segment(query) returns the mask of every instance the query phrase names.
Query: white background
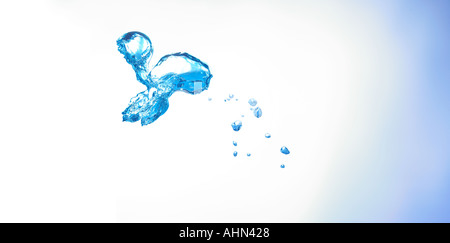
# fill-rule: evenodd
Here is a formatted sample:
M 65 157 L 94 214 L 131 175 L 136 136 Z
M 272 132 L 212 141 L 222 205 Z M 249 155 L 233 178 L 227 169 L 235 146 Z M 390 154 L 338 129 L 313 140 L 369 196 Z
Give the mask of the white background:
M 362 126 L 370 126 L 370 108 L 386 107 L 395 87 L 382 77 L 390 74 L 389 65 L 396 59 L 379 52 L 377 47 L 386 43 L 378 34 L 384 22 L 375 22 L 369 11 L 360 6 L 314 1 L 35 1 L 1 3 L 1 83 L 0 221 L 32 222 L 297 222 L 317 220 L 328 192 L 323 190 L 330 183 L 327 179 L 343 144 L 349 147 L 356 136 L 365 136 Z M 213 75 L 209 90 L 195 96 L 177 92 L 171 97 L 169 111 L 153 124 L 142 128 L 140 124 L 122 123 L 121 113 L 127 106 L 129 99 L 146 88 L 135 80 L 134 72 L 117 50 L 115 40 L 123 34 L 135 30 L 149 35 L 154 47 L 153 65 L 166 53 L 187 52 L 207 63 Z M 252 97 L 258 100 L 264 115 L 258 120 L 251 115 L 247 100 Z M 382 89 L 384 102 L 367 103 L 363 110 L 357 105 L 374 97 Z M 244 113 L 243 126 L 239 133 L 232 131 L 230 124 Z M 239 102 L 224 103 L 223 99 L 231 92 Z M 281 146 L 287 146 L 292 154 L 285 156 L 279 152 Z M 238 157 L 232 157 L 234 139 L 238 142 Z M 271 139 L 263 138 L 266 132 L 273 134 Z

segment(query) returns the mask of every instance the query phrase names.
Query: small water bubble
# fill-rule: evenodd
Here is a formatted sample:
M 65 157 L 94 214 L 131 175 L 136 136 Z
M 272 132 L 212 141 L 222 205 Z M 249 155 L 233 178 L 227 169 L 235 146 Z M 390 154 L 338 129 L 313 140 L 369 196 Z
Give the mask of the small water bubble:
M 241 115 L 241 117 L 244 117 L 244 115 Z
M 240 130 L 242 126 L 242 122 L 239 120 L 237 120 L 231 124 L 232 127 L 234 131 L 238 131 Z
M 208 98 L 208 101 L 211 101 L 212 99 L 213 98 Z
M 238 151 L 234 151 L 233 154 L 234 157 L 236 157 L 238 153 L 236 152 Z
M 233 145 L 236 146 L 237 146 L 237 142 L 233 141 Z
M 282 163 L 280 167 L 282 168 L 285 168 L 285 165 L 283 164 Z
M 235 100 L 236 101 L 238 101 L 237 97 Z
M 229 94 L 229 97 L 230 99 L 234 97 L 234 94 Z
M 266 138 L 271 138 L 271 134 L 267 133 L 265 135 Z
M 283 146 L 280 151 L 281 151 L 281 153 L 288 155 L 286 154 L 290 154 L 290 152 L 287 147 Z
M 254 106 L 258 103 L 257 102 L 254 98 L 250 98 L 252 99 L 249 99 L 248 103 L 252 106 Z
M 225 100 L 224 98 L 224 102 L 227 102 L 226 98 Z
M 262 115 L 262 111 L 258 106 L 255 110 L 254 108 L 253 114 L 254 112 L 255 117 L 260 118 Z
M 250 157 L 252 155 L 249 153 L 247 153 L 247 156 Z

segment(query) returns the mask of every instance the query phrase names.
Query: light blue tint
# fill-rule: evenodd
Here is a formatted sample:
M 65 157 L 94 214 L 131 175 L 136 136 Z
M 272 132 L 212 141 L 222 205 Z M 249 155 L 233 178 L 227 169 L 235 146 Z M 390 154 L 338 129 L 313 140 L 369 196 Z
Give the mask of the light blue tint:
M 258 103 L 257 102 L 254 98 L 250 98 L 252 99 L 249 99 L 248 103 L 252 106 L 254 106 Z

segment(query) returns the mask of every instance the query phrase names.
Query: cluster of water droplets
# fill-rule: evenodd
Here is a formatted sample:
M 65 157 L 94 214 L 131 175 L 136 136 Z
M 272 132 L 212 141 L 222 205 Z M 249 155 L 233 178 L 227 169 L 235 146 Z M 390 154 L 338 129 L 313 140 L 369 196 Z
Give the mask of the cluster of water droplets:
M 257 106 L 258 103 L 256 99 L 252 98 L 248 100 L 248 104 L 250 105 L 250 110 L 251 110 L 254 117 L 258 118 L 262 117 L 262 111 L 261 107 Z M 235 132 L 239 132 L 241 130 L 243 126 L 243 122 L 240 120 L 236 120 L 231 123 L 232 130 Z M 229 94 L 224 100 L 225 103 L 239 100 L 237 97 L 236 99 L 234 94 Z M 290 153 L 289 149 L 285 146 L 281 147 L 280 152 L 284 155 L 289 155 Z M 269 139 L 273 136 L 269 133 L 265 133 L 264 136 L 267 139 Z M 238 143 L 236 141 L 232 141 L 234 142 L 232 143 L 234 147 L 238 147 Z M 237 150 L 233 151 L 233 156 L 236 157 L 238 156 Z M 281 164 L 279 168 L 285 168 L 285 164 Z M 251 153 L 247 152 L 249 153 L 246 153 L 247 157 L 251 157 Z M 210 102 L 213 98 L 207 98 Z M 244 117 L 243 113 L 240 117 Z

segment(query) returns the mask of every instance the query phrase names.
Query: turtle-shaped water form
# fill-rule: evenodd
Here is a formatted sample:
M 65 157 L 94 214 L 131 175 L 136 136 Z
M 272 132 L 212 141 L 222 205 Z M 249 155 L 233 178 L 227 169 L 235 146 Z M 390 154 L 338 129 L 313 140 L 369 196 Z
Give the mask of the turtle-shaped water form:
M 141 120 L 141 125 L 148 125 L 156 120 L 167 111 L 169 105 L 168 99 L 175 91 L 183 91 L 190 94 L 197 94 L 208 89 L 210 81 L 212 77 L 208 65 L 187 53 L 175 53 L 162 57 L 156 65 L 151 70 L 149 65 L 153 52 L 152 44 L 149 38 L 145 34 L 138 32 L 129 32 L 120 37 L 117 42 L 119 52 L 123 54 L 125 59 L 133 68 L 136 73 L 137 80 L 148 88 L 131 99 L 128 107 L 122 112 L 123 116 L 123 121 L 134 122 Z M 152 88 L 157 89 L 150 94 Z

